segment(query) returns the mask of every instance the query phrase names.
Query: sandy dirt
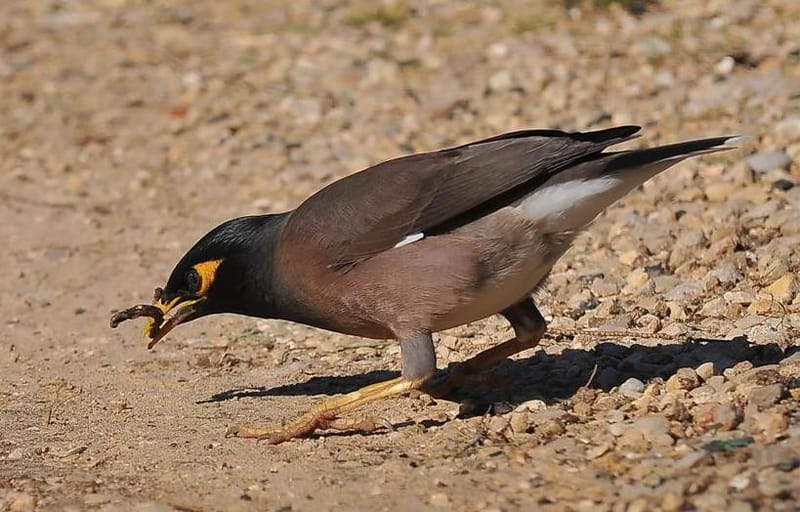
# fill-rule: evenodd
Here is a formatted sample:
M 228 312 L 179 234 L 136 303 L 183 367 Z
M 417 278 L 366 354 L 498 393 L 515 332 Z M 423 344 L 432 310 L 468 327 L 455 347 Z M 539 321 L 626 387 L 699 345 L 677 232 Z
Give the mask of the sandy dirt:
M 800 510 L 800 388 L 798 269 L 800 178 L 800 4 L 793 0 L 755 1 L 557 2 L 424 3 L 211 1 L 35 0 L 0 4 L 0 312 L 0 510 L 206 511 L 219 510 L 568 510 L 573 511 Z M 149 299 L 187 247 L 216 223 L 238 215 L 287 210 L 328 182 L 380 160 L 525 127 L 595 128 L 625 123 L 644 124 L 642 145 L 737 132 L 751 137 L 740 150 L 683 164 L 631 194 L 604 214 L 559 263 L 539 301 L 556 334 L 494 371 L 499 385 L 478 387 L 448 401 L 415 394 L 368 407 L 397 427 L 368 435 L 332 433 L 275 446 L 223 436 L 228 427 L 243 423 L 278 424 L 320 400 L 397 374 L 400 354 L 396 343 L 346 337 L 284 322 L 220 316 L 182 327 L 149 352 L 134 321 L 111 331 L 111 312 Z M 439 335 L 437 350 L 442 367 L 509 337 L 509 327 L 496 317 Z M 628 332 L 621 338 L 591 333 L 597 330 Z

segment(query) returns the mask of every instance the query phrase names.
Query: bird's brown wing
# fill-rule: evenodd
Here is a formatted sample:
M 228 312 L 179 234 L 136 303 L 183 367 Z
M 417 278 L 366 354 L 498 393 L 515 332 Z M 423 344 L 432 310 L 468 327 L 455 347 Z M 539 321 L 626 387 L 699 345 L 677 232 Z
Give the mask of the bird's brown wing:
M 556 174 L 616 143 L 629 139 L 640 129 L 636 126 L 623 126 L 600 131 L 581 133 L 568 133 L 555 130 L 531 130 L 509 133 L 454 148 L 402 157 L 381 163 L 332 183 L 309 198 L 291 213 L 282 235 L 325 256 L 332 267 L 346 267 L 392 248 L 410 235 L 440 233 L 513 202 L 517 197 L 534 189 Z

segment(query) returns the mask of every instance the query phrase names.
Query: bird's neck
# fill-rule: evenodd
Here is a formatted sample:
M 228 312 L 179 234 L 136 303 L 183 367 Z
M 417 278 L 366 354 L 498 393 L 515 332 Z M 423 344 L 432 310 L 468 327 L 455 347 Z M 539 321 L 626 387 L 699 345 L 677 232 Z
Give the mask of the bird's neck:
M 264 217 L 264 225 L 259 228 L 257 236 L 251 237 L 251 244 L 247 253 L 247 261 L 243 263 L 241 267 L 243 271 L 242 286 L 235 293 L 239 296 L 231 299 L 231 303 L 238 304 L 240 309 L 234 313 L 263 318 L 278 318 L 279 305 L 276 301 L 274 291 L 276 258 L 275 254 L 287 214 L 272 214 Z

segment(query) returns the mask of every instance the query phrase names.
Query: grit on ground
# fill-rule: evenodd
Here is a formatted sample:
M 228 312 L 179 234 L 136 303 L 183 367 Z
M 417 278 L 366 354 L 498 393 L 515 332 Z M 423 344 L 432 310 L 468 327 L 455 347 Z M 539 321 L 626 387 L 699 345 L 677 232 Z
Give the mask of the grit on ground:
M 181 6 L 120 0 L 36 1 L 0 3 L 0 269 L 0 510 L 501 510 L 730 510 L 795 510 L 800 499 L 800 379 L 798 271 L 800 266 L 800 85 L 800 5 L 794 0 L 755 1 L 561 2 L 266 2 L 198 0 Z M 396 343 L 350 338 L 282 322 L 218 316 L 183 326 L 149 352 L 135 325 L 109 330 L 110 312 L 148 299 L 187 247 L 216 223 L 238 215 L 287 210 L 328 182 L 380 160 L 530 126 L 585 130 L 626 123 L 642 124 L 645 145 L 727 133 L 751 136 L 740 150 L 687 162 L 648 183 L 608 210 L 558 264 L 537 301 L 554 331 L 538 349 L 524 353 L 496 369 L 496 385 L 466 390 L 458 403 L 417 395 L 386 401 L 367 410 L 394 423 L 395 432 L 321 435 L 276 446 L 223 436 L 228 427 L 243 423 L 278 424 L 323 398 L 390 377 L 399 369 Z M 511 335 L 504 320 L 491 319 L 438 335 L 439 365 L 461 360 Z M 623 338 L 591 334 L 592 330 L 629 332 Z

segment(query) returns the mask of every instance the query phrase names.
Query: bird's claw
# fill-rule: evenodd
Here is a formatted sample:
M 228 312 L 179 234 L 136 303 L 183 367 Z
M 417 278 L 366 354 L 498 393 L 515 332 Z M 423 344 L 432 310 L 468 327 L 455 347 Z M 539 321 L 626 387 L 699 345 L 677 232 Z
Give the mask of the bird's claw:
M 361 416 L 349 418 L 340 418 L 329 413 L 311 416 L 306 415 L 283 427 L 276 429 L 270 429 L 256 426 L 242 425 L 229 427 L 225 433 L 225 437 L 233 437 L 255 439 L 259 441 L 265 441 L 269 444 L 278 444 L 292 439 L 306 437 L 318 430 L 352 431 L 364 433 L 372 432 L 382 427 L 389 431 L 395 431 L 394 426 L 385 418 L 373 416 Z

